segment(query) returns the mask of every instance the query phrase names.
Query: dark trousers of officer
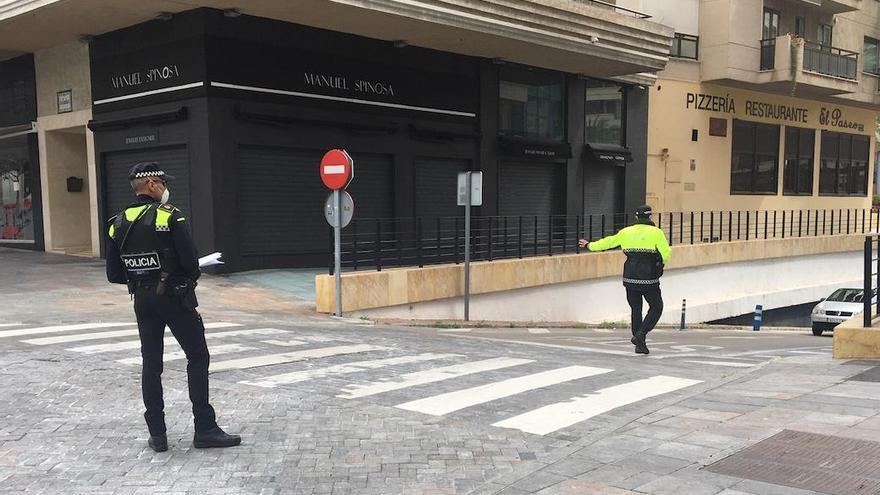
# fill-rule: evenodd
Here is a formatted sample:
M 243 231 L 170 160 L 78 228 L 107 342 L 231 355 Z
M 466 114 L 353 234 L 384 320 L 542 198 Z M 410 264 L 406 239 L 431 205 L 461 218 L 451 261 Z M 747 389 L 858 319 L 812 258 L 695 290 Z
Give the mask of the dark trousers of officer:
M 134 293 L 134 307 L 138 325 L 143 363 L 142 374 L 142 393 L 146 410 L 144 416 L 151 436 L 165 434 L 164 405 L 161 377 L 163 369 L 164 330 L 167 325 L 186 355 L 189 396 L 191 401 L 196 432 L 203 432 L 216 427 L 215 411 L 209 403 L 208 382 L 209 354 L 205 338 L 205 331 L 201 316 L 196 310 L 187 306 L 181 297 L 156 295 L 156 286 L 139 286 Z
M 626 287 L 627 301 L 631 308 L 632 334 L 635 336 L 640 333 L 644 336 L 653 329 L 661 317 L 663 309 L 663 303 L 659 284 L 636 288 Z M 643 319 L 642 313 L 643 303 L 643 299 L 648 302 L 649 308 L 647 314 Z

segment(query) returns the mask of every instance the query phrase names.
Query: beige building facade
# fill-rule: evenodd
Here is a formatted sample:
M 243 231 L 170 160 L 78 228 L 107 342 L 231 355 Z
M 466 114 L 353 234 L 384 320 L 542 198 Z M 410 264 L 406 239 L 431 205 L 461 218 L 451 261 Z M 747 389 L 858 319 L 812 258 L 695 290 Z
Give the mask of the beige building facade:
M 880 2 L 855 0 L 823 1 L 781 0 L 677 0 L 673 2 L 638 0 L 619 3 L 644 10 L 676 30 L 670 62 L 650 91 L 646 198 L 657 210 L 671 212 L 703 211 L 853 209 L 870 208 L 874 185 L 877 120 L 880 102 L 877 42 L 880 37 Z

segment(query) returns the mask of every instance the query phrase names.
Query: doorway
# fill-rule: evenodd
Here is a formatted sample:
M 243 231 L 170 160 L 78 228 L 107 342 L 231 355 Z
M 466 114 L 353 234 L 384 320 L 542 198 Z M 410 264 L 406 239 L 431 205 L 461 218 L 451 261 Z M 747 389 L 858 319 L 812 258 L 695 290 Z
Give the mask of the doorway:
M 45 186 L 47 211 L 45 215 L 46 239 L 46 250 L 70 255 L 85 256 L 94 256 L 100 247 L 93 245 L 93 223 L 90 193 L 94 185 L 90 180 L 86 130 L 85 125 L 71 128 L 45 131 Z

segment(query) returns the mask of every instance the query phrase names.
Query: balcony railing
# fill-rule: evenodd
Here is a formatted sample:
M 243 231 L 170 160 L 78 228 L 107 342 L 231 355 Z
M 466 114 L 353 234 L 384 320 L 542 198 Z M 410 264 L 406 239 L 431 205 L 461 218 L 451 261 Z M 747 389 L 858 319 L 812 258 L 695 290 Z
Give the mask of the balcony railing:
M 804 41 L 803 70 L 851 80 L 857 80 L 858 74 L 858 53 L 851 51 L 820 44 L 814 42 Z
M 775 68 L 775 58 L 776 38 L 769 38 L 760 40 L 760 70 L 771 70 Z

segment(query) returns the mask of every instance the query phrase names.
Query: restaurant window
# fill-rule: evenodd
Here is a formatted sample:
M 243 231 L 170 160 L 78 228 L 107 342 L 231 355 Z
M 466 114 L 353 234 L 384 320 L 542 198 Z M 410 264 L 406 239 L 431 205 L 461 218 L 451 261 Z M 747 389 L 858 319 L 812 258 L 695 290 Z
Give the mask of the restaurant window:
M 785 152 L 783 188 L 783 194 L 794 194 L 811 195 L 813 180 L 813 162 L 815 142 L 815 130 L 793 127 L 786 127 L 785 136 Z
M 776 194 L 778 190 L 778 163 L 780 130 L 779 126 L 745 121 L 734 119 L 733 124 L 733 141 L 731 167 L 731 194 Z
M 880 75 L 880 42 L 876 39 L 868 37 L 864 37 L 864 71 L 876 75 Z
M 0 139 L 0 200 L 3 210 L 0 219 L 0 243 L 14 243 L 33 244 L 35 239 L 34 234 L 33 191 L 34 184 L 30 172 L 33 169 L 30 162 L 31 157 L 29 141 L 32 135 L 27 134 Z
M 585 120 L 585 139 L 588 144 L 599 144 L 624 145 L 624 120 L 625 102 L 624 95 L 625 87 L 619 84 L 596 80 L 589 80 L 586 85 Z
M 542 72 L 530 72 L 506 71 L 501 74 L 500 89 L 500 127 L 499 131 L 503 136 L 548 141 L 561 141 L 565 138 L 564 80 L 562 75 Z
M 868 136 L 855 135 L 830 131 L 822 131 L 820 157 L 820 170 L 819 193 L 826 195 L 852 195 L 867 196 L 867 176 L 870 142 Z

